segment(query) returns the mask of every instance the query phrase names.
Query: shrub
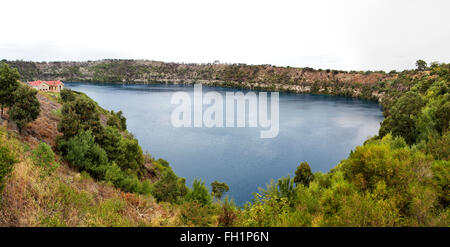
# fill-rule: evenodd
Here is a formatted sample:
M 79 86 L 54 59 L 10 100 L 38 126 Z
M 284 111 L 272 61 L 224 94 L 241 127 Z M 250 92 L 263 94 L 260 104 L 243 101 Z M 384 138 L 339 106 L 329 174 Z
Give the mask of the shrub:
M 39 115 L 40 111 L 40 104 L 36 96 L 37 91 L 27 86 L 23 85 L 16 90 L 13 94 L 14 103 L 11 107 L 9 114 L 10 118 L 17 126 L 19 130 L 19 133 L 21 133 L 23 128 L 30 122 L 34 121 Z
M 183 198 L 187 193 L 187 188 L 185 184 L 184 179 L 180 179 L 170 170 L 165 170 L 159 180 L 154 184 L 153 191 L 153 195 L 157 201 L 165 201 L 175 203 L 180 202 L 181 198 Z
M 222 198 L 223 194 L 229 191 L 229 188 L 227 184 L 225 183 L 221 183 L 217 181 L 215 181 L 211 183 L 212 193 L 212 195 L 216 198 L 220 200 Z
M 85 131 L 81 130 L 79 134 L 73 137 L 68 141 L 66 145 L 67 149 L 67 154 L 65 157 L 71 164 L 77 167 L 81 170 L 85 170 L 98 179 L 103 179 L 104 177 L 105 168 L 108 164 L 107 154 L 99 145 L 95 143 L 94 138 L 91 133 L 91 131 Z
M 222 205 L 222 209 L 220 215 L 219 213 L 218 221 L 218 225 L 221 226 L 228 227 L 233 226 L 235 221 L 237 217 L 236 211 L 236 206 L 234 205 L 234 201 L 230 200 L 226 197 Z
M 161 166 L 166 167 L 170 167 L 169 162 L 161 158 L 159 158 L 156 162 L 160 164 Z
M 5 179 L 10 173 L 12 171 L 13 165 L 13 164 L 17 162 L 10 150 L 6 147 L 4 146 L 0 146 L 0 199 L 1 197 L 1 192 L 3 191 Z
M 51 148 L 48 144 L 41 142 L 32 152 L 31 156 L 34 163 L 36 165 L 43 168 L 46 173 L 50 174 L 60 166 L 55 162 L 55 156 Z
M 4 107 L 9 107 L 13 105 L 14 101 L 13 93 L 19 86 L 18 79 L 19 81 L 20 76 L 17 70 L 15 69 L 10 68 L 8 64 L 4 63 L 3 62 L 0 66 L 0 103 L 1 107 L 0 118 L 3 117 L 3 111 Z
M 76 95 L 72 90 L 68 89 L 63 89 L 62 91 L 61 89 L 60 96 L 63 102 L 75 101 L 74 100 L 76 99 Z
M 309 184 L 313 179 L 313 175 L 310 168 L 309 164 L 306 162 L 302 162 L 297 168 L 297 169 L 295 172 L 294 182 L 297 184 L 302 184 L 307 187 Z
M 432 166 L 433 176 L 433 180 L 434 180 L 437 187 L 439 204 L 443 208 L 447 208 L 450 202 L 450 161 L 435 161 Z
M 284 177 L 279 179 L 277 182 L 277 196 L 280 198 L 287 198 L 289 202 L 293 202 L 294 201 L 296 196 L 294 184 L 294 180 L 290 178 L 289 174 L 288 177 Z
M 107 125 L 113 127 L 114 127 L 120 130 L 127 130 L 126 119 L 123 115 L 122 111 L 120 111 L 116 113 L 114 111 L 110 111 L 110 116 L 107 121 Z
M 64 134 L 64 139 L 68 140 L 70 138 L 77 134 L 79 130 L 91 130 L 93 135 L 98 139 L 103 133 L 103 128 L 100 122 L 99 115 L 96 104 L 92 100 L 84 98 L 79 97 L 72 101 L 68 102 L 64 104 L 61 113 L 62 113 L 62 117 L 58 125 L 58 130 Z
M 212 203 L 212 199 L 207 187 L 206 188 L 205 183 L 200 180 L 196 179 L 194 179 L 192 186 L 192 188 L 186 196 L 188 200 L 197 202 L 198 203 L 203 206 L 208 206 Z
M 427 63 L 423 60 L 420 59 L 416 61 L 417 70 L 422 71 L 426 70 L 427 68 Z
M 180 219 L 183 224 L 189 226 L 196 226 L 205 227 L 212 226 L 214 222 L 214 218 L 213 217 L 215 212 L 211 208 L 207 207 L 203 207 L 203 206 L 196 202 L 185 202 L 181 207 Z

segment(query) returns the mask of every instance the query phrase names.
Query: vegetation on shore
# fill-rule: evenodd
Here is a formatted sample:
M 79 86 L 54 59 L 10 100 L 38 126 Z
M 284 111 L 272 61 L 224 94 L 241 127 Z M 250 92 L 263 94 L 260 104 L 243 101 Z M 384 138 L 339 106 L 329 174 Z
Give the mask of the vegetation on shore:
M 176 176 L 167 162 L 161 159 L 157 160 L 142 152 L 137 140 L 126 129 L 126 120 L 121 114 L 104 110 L 84 94 L 64 89 L 56 100 L 62 104 L 58 129 L 61 133 L 53 150 L 46 144 L 40 144 L 34 147 L 20 140 L 20 134 L 0 127 L 0 188 L 4 187 L 0 210 L 0 225 L 53 226 L 147 226 L 170 225 L 193 226 L 449 226 L 450 146 L 449 124 L 450 120 L 450 64 L 433 64 L 429 67 L 418 61 L 418 69 L 384 76 L 368 86 L 366 95 L 376 95 L 383 92 L 384 119 L 379 134 L 353 150 L 348 157 L 327 173 L 312 173 L 307 162 L 302 162 L 297 169 L 293 178 L 288 176 L 272 182 L 255 194 L 253 200 L 240 208 L 223 195 L 229 188 L 225 184 L 215 181 L 212 185 L 212 194 L 202 181 L 196 179 L 191 188 L 186 187 L 184 179 Z M 225 68 L 230 77 L 248 76 L 238 71 Z M 330 83 L 331 88 L 346 88 L 348 84 Z M 120 75 L 132 75 L 127 71 L 121 71 Z M 14 104 L 4 104 L 8 108 Z
M 112 59 L 106 60 L 79 62 L 48 62 L 4 61 L 19 70 L 23 81 L 42 79 L 59 79 L 65 81 L 78 81 L 102 83 L 140 83 L 144 84 L 159 83 L 191 84 L 198 83 L 214 86 L 244 88 L 256 90 L 275 91 L 282 91 L 300 93 L 330 94 L 355 97 L 373 100 L 382 100 L 386 91 L 395 90 L 406 90 L 405 85 L 392 85 L 387 81 L 402 77 L 407 77 L 417 73 L 417 71 L 404 71 L 400 73 L 393 71 L 387 73 L 383 71 L 345 71 L 339 70 L 285 67 L 266 65 L 224 64 L 198 64 L 168 63 L 144 60 L 123 60 Z

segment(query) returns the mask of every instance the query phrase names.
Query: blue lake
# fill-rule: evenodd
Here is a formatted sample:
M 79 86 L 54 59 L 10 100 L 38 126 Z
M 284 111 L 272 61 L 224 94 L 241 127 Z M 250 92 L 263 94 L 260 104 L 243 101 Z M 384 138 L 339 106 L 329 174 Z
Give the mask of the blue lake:
M 125 85 L 64 82 L 66 87 L 85 93 L 107 110 L 122 110 L 127 120 L 128 130 L 136 136 L 142 148 L 154 157 L 167 160 L 177 175 L 185 178 L 189 187 L 195 178 L 200 178 L 209 186 L 212 181 L 216 180 L 227 183 L 231 189 L 227 194 L 240 205 L 253 198 L 252 193 L 258 191 L 258 187 L 265 187 L 270 180 L 293 174 L 301 161 L 307 161 L 314 172 L 319 171 L 326 172 L 337 165 L 341 160 L 347 158 L 351 150 L 360 145 L 370 136 L 376 135 L 383 117 L 381 107 L 374 102 L 343 97 L 320 95 L 279 93 L 279 135 L 274 139 L 260 139 L 260 128 L 174 128 L 171 123 L 171 114 L 177 106 L 170 103 L 174 92 L 187 92 L 192 98 L 194 86 L 170 85 Z M 203 86 L 203 92 L 216 91 L 224 96 L 226 92 L 235 92 L 239 90 Z M 209 106 L 205 105 L 204 110 Z

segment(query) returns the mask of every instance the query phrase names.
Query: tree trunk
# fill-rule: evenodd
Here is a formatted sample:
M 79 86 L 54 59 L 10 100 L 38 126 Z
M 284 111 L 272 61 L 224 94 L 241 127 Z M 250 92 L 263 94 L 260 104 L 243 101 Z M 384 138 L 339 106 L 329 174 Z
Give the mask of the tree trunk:
M 3 105 L 2 103 L 1 108 L 0 118 L 3 118 Z

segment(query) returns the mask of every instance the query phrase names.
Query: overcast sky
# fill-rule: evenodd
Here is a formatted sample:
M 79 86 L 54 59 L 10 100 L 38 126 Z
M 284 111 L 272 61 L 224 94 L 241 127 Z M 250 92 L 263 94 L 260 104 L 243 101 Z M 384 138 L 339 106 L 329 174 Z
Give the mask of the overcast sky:
M 130 0 L 114 1 L 96 1 L 92 0 L 60 1 L 43 0 L 35 1 L 12 0 L 2 2 L 0 6 L 0 59 L 17 59 L 37 61 L 53 61 L 72 60 L 79 61 L 115 58 L 147 59 L 170 62 L 215 62 L 239 63 L 354 70 L 400 70 L 414 67 L 415 61 L 420 58 L 429 61 L 450 62 L 450 0 L 358 0 L 262 1 L 227 0 L 219 1 L 210 0 L 200 1 L 191 0 L 137 1 Z

